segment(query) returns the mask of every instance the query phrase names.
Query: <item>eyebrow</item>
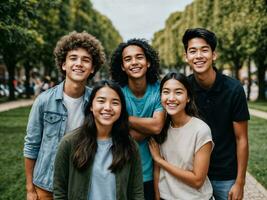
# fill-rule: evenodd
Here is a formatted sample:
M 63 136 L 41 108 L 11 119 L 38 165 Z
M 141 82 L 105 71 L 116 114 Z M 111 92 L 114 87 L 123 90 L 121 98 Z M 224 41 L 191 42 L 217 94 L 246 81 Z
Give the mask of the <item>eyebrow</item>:
M 195 46 L 187 48 L 190 50 L 191 49 L 198 49 L 209 48 L 211 48 L 207 45 L 203 46 Z

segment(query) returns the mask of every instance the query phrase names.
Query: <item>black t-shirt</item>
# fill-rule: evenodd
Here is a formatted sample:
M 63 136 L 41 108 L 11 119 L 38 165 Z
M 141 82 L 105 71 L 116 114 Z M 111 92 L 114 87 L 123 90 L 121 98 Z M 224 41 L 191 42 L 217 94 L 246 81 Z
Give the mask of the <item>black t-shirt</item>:
M 246 121 L 250 118 L 245 94 L 240 82 L 232 78 L 220 73 L 215 69 L 216 73 L 216 79 L 212 87 L 208 90 L 201 88 L 196 81 L 194 75 L 190 75 L 188 78 L 195 93 L 196 97 L 196 103 L 200 113 L 201 118 L 208 124 L 211 129 L 213 139 L 215 146 L 212 152 L 208 175 L 211 180 L 227 180 L 236 179 L 237 173 L 236 141 L 233 126 L 233 122 Z

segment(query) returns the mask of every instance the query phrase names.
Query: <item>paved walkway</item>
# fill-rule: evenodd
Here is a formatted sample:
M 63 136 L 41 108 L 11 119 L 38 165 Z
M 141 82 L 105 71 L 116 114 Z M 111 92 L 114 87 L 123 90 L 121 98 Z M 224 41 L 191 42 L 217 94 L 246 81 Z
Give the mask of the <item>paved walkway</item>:
M 247 172 L 246 179 L 245 192 L 244 196 L 244 200 L 267 200 L 267 190 L 252 176 Z M 28 100 L 21 100 L 4 103 L 0 104 L 0 112 L 6 111 L 12 109 L 19 107 L 23 107 L 27 106 L 32 105 L 32 104 L 34 100 L 32 99 Z M 252 109 L 249 109 L 251 115 L 253 115 L 262 118 L 267 119 L 267 112 L 264 112 Z

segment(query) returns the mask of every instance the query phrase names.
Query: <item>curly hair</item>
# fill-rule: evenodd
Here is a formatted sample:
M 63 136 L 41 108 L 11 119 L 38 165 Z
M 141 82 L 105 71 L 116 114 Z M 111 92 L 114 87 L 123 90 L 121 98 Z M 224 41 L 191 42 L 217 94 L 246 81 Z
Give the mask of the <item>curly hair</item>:
M 100 41 L 90 34 L 84 31 L 80 33 L 74 31 L 60 38 L 60 40 L 58 41 L 54 50 L 55 61 L 58 68 L 61 73 L 66 77 L 66 73 L 62 68 L 63 63 L 66 61 L 66 57 L 68 52 L 75 49 L 82 48 L 86 50 L 92 57 L 93 63 L 94 72 L 89 75 L 88 79 L 91 79 L 99 69 L 105 62 L 105 55 L 103 47 Z
M 143 49 L 146 59 L 150 62 L 150 66 L 147 71 L 146 76 L 147 82 L 150 83 L 155 83 L 159 78 L 159 58 L 158 54 L 148 43 L 145 39 L 131 39 L 126 42 L 127 43 L 124 42 L 120 43 L 113 53 L 111 57 L 110 66 L 110 70 L 111 78 L 121 86 L 123 86 L 127 85 L 128 81 L 128 77 L 126 73 L 122 70 L 123 61 L 122 60 L 122 53 L 125 48 L 131 45 L 134 45 L 139 47 Z

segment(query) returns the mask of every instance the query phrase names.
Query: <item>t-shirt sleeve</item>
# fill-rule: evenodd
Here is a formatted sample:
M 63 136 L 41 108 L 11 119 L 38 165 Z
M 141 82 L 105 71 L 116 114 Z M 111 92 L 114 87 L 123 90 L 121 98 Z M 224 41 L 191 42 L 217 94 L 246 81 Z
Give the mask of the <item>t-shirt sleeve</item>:
M 238 85 L 235 90 L 233 95 L 232 108 L 232 120 L 235 121 L 246 121 L 250 119 L 247 103 L 247 102 L 244 90 L 242 86 L 240 85 Z
M 210 129 L 208 125 L 203 123 L 203 124 L 201 128 L 198 132 L 196 140 L 196 144 L 195 153 L 204 145 L 209 142 L 212 142 L 212 148 L 213 150 L 214 144 L 212 140 L 211 130 Z
M 155 108 L 154 112 L 156 112 L 163 111 L 163 107 L 161 103 L 160 93 L 159 88 L 158 89 L 155 96 Z

